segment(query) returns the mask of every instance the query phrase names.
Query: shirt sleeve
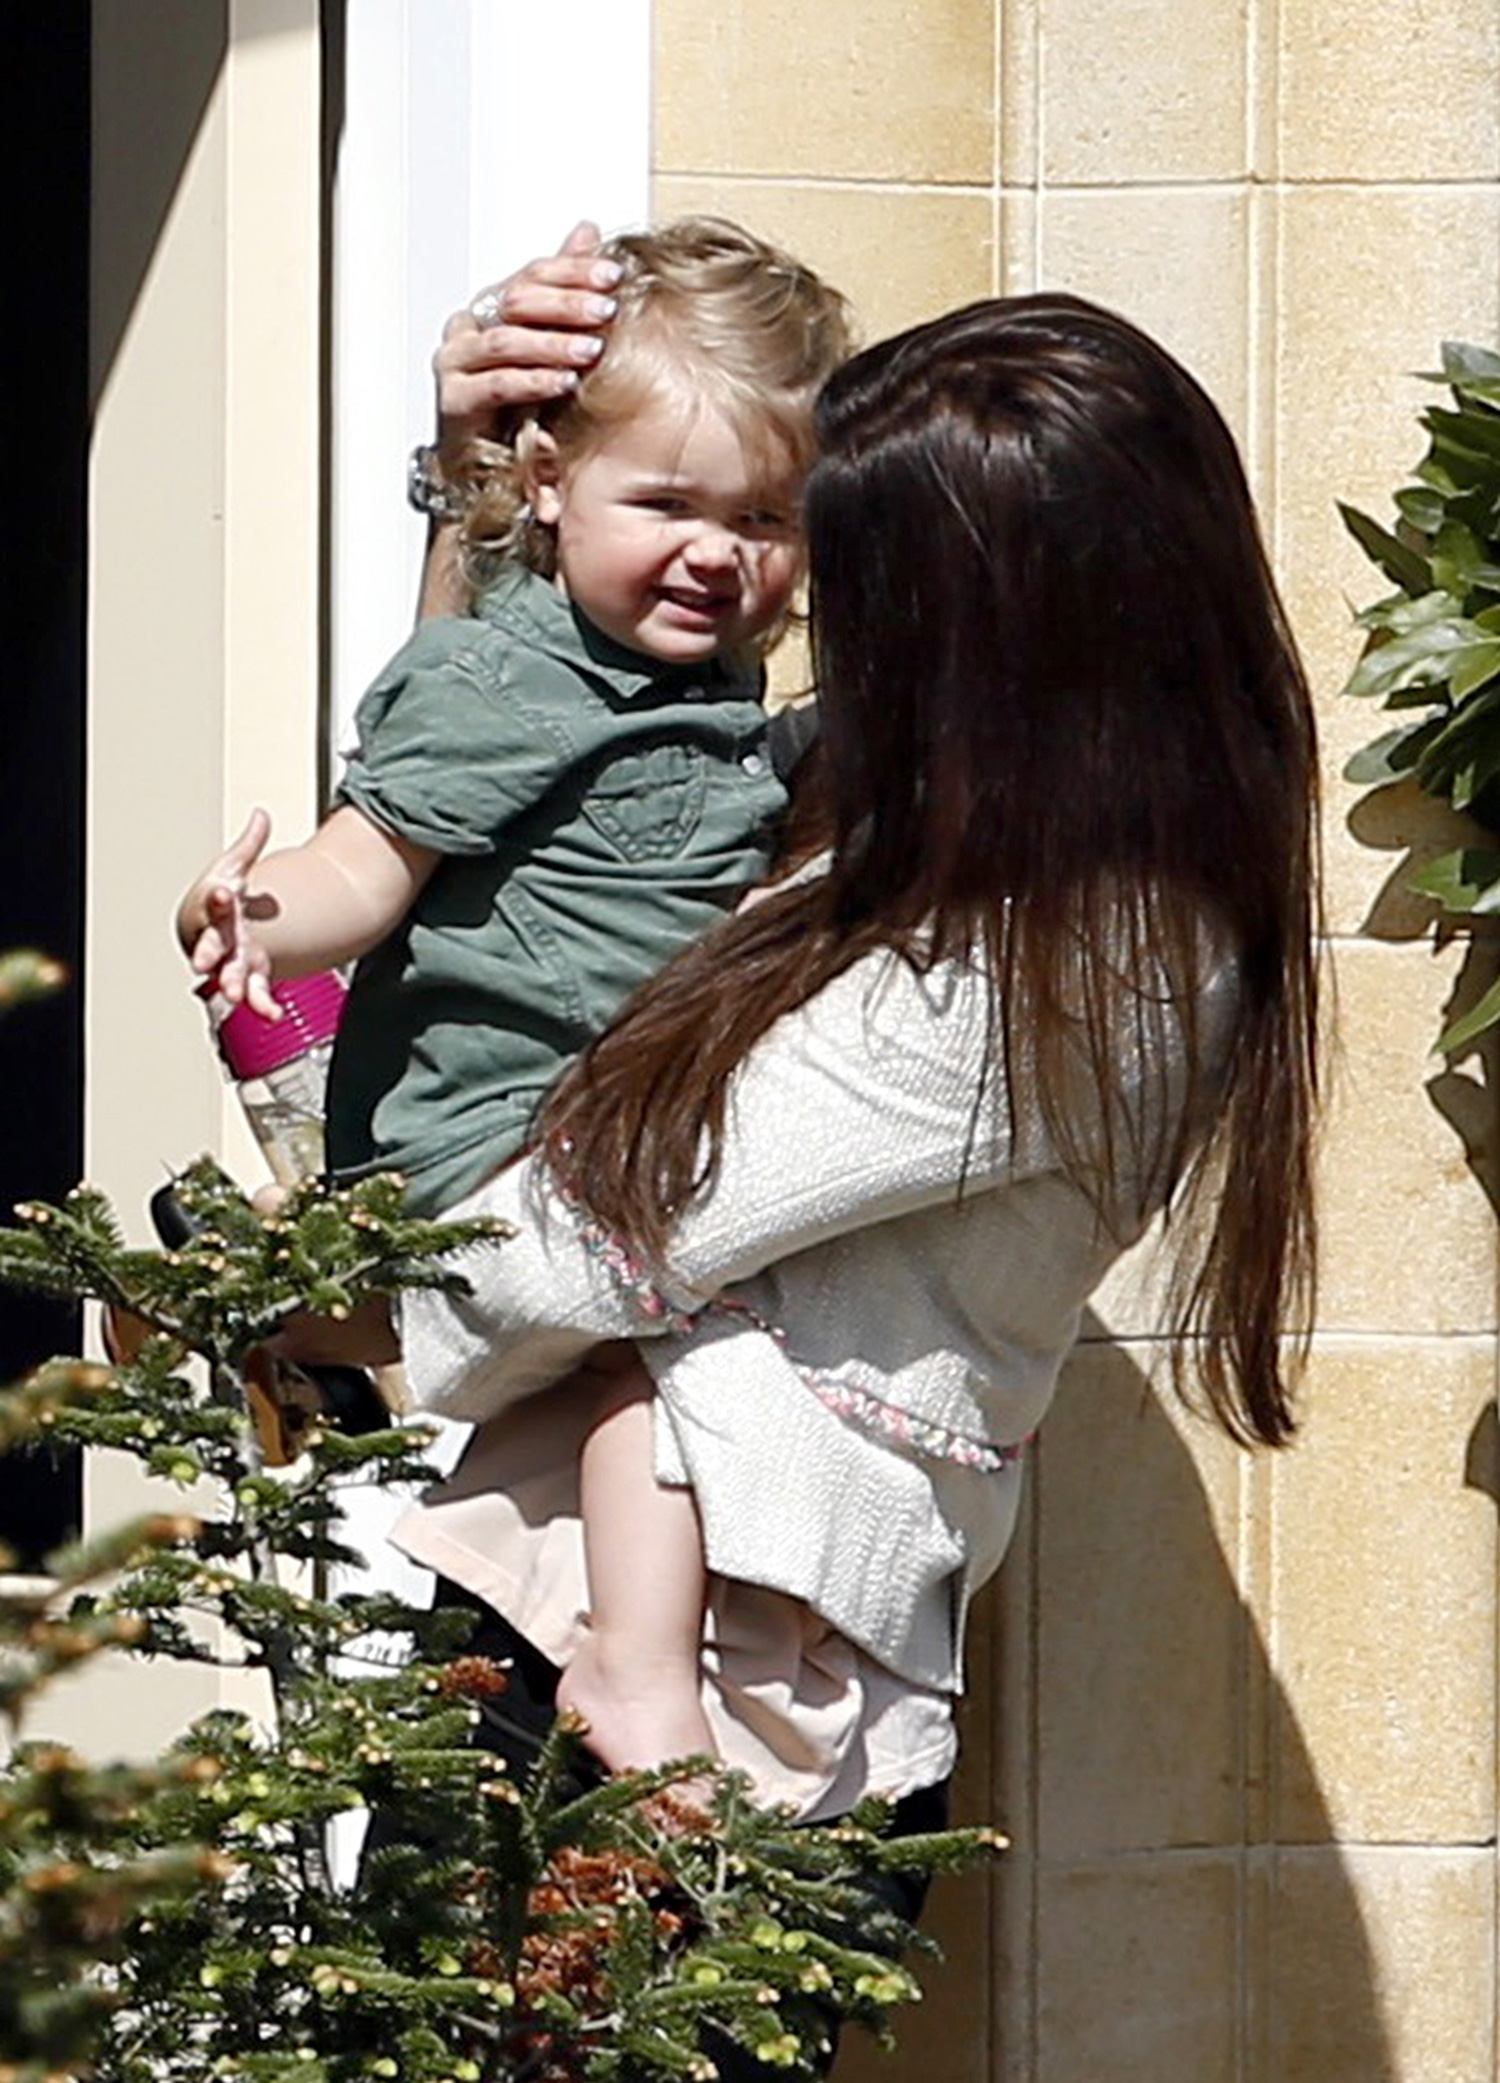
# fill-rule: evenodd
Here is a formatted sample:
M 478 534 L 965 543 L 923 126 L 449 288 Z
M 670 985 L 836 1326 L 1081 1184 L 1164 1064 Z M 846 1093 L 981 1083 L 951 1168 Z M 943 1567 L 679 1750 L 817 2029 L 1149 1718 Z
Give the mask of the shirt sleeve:
M 401 1305 L 406 1366 L 418 1402 L 453 1415 L 480 1418 L 556 1379 L 594 1342 L 675 1332 L 722 1289 L 784 1259 L 838 1236 L 980 1190 L 1014 1171 L 1008 1106 L 985 1075 L 991 1026 L 988 988 L 981 972 L 954 962 L 920 974 L 891 954 L 868 956 L 779 1023 L 752 1053 L 733 1084 L 718 1178 L 677 1227 L 669 1266 L 654 1277 L 567 1202 L 543 1164 L 529 1158 L 499 1174 L 456 1212 L 496 1214 L 516 1227 L 508 1242 L 472 1255 L 464 1267 L 474 1287 L 467 1299 L 412 1294 Z
M 571 761 L 571 740 L 558 722 L 511 681 L 494 632 L 478 622 L 452 620 L 425 624 L 400 651 L 362 699 L 356 718 L 358 741 L 338 791 L 338 800 L 350 803 L 384 830 L 441 854 L 480 855 L 491 852 L 506 826 L 545 795 Z

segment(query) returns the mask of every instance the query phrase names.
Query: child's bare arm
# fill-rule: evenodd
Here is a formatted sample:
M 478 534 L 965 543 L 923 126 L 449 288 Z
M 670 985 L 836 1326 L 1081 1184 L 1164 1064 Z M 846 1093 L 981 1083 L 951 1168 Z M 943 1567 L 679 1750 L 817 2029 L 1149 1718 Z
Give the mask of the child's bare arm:
M 232 845 L 203 871 L 183 898 L 177 916 L 178 937 L 196 973 L 211 977 L 231 1004 L 243 1000 L 268 1017 L 278 1016 L 269 990 L 272 977 L 294 976 L 353 960 L 379 943 L 407 915 L 440 856 L 381 828 L 351 805 L 336 809 L 308 843 L 261 858 L 271 827 L 265 811 L 256 810 Z

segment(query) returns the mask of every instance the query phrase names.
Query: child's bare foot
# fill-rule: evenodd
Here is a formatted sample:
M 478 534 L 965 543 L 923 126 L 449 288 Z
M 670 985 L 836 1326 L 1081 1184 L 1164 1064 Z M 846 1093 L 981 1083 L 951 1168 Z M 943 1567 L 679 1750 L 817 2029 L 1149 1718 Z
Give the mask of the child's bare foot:
M 715 1755 L 715 1745 L 699 1698 L 699 1674 L 696 1662 L 590 1632 L 566 1668 L 558 1684 L 558 1707 L 579 1714 L 589 1724 L 584 1742 L 609 1770 L 650 1769 L 686 1756 Z

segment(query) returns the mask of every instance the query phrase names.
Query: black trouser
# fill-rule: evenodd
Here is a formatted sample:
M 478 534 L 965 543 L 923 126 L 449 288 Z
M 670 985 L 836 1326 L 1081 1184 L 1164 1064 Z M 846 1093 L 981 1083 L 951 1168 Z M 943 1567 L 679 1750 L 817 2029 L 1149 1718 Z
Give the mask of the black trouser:
M 480 1704 L 482 1718 L 474 1740 L 503 1760 L 514 1778 L 525 1779 L 554 1718 L 559 1669 L 497 1613 L 458 1585 L 439 1579 L 437 1604 L 476 1611 L 480 1618 L 460 1653 L 488 1657 L 510 1664 L 509 1684 L 503 1695 Z M 948 1818 L 948 1781 L 907 1794 L 894 1807 L 889 1834 L 894 1838 L 945 1829 Z M 865 1885 L 872 1898 L 913 1923 L 919 1916 L 928 1889 L 925 1875 L 898 1872 L 872 1876 Z M 716 2033 L 705 2034 L 704 2048 L 716 2065 L 722 2083 L 766 2083 L 779 2072 Z M 586 1754 L 578 1762 L 579 1792 L 600 1774 Z M 837 2036 L 837 2022 L 829 2018 L 830 2053 L 819 2065 L 825 2075 L 832 2066 Z

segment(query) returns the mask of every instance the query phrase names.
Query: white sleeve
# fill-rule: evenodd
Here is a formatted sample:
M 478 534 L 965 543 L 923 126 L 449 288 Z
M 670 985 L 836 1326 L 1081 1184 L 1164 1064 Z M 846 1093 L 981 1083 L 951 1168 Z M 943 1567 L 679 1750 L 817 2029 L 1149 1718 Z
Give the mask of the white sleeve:
M 670 1268 L 673 1299 L 700 1301 L 784 1258 L 843 1234 L 954 1198 L 962 1181 L 989 1186 L 1010 1169 L 1010 1130 L 997 1063 L 990 1063 L 991 997 L 982 970 L 951 962 L 920 974 L 892 955 L 870 956 L 831 982 L 813 1001 L 782 1019 L 749 1058 L 731 1088 L 720 1169 L 712 1190 L 690 1209 L 674 1233 Z
M 995 1065 L 986 1079 L 992 1021 L 983 972 L 947 962 L 922 975 L 884 952 L 865 958 L 776 1025 L 749 1057 L 732 1085 L 718 1177 L 674 1232 L 670 1265 L 654 1288 L 617 1244 L 578 1220 L 535 1159 L 509 1167 L 453 1212 L 495 1214 L 516 1226 L 514 1238 L 472 1254 L 462 1267 L 474 1285 L 470 1298 L 408 1295 L 400 1310 L 407 1373 L 419 1404 L 458 1417 L 481 1418 L 556 1379 L 599 1340 L 648 1337 L 681 1328 L 683 1317 L 729 1284 L 835 1236 L 953 1198 L 962 1179 L 977 1188 L 995 1183 L 1010 1167 L 1008 1112 Z

